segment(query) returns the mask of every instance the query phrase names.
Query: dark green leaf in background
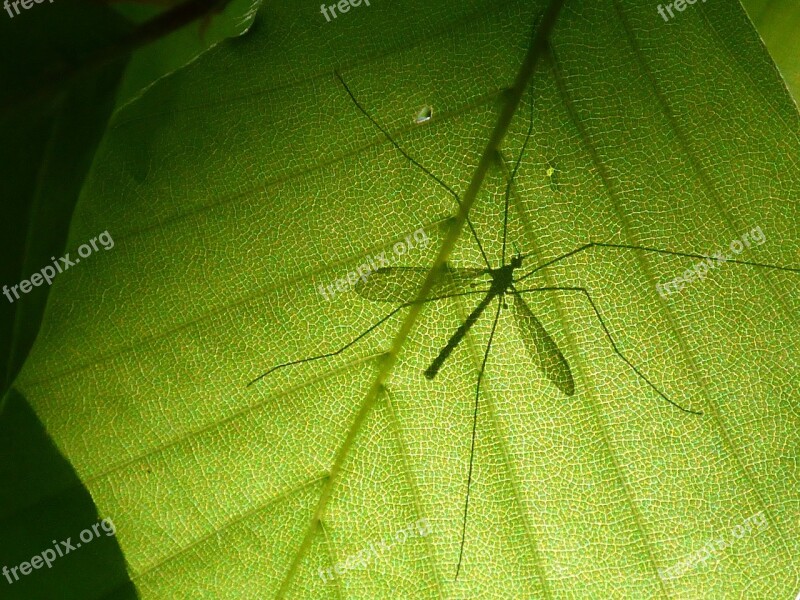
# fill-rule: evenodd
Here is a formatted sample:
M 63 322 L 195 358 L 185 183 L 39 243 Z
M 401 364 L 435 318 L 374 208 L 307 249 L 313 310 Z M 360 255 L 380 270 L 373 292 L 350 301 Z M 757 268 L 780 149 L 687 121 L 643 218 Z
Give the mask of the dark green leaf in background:
M 795 100 L 798 104 L 800 97 L 800 36 L 797 32 L 800 28 L 800 3 L 793 0 L 743 0 L 742 3 L 775 62 Z

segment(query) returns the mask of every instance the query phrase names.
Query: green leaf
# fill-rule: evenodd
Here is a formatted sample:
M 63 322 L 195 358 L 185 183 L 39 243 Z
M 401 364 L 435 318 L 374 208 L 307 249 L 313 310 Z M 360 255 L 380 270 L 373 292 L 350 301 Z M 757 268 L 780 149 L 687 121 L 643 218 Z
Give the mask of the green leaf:
M 672 295 L 656 289 L 701 261 L 696 257 L 592 245 L 526 278 L 528 287 L 586 288 L 619 350 L 668 398 L 704 415 L 686 415 L 665 401 L 616 354 L 586 295 L 569 290 L 526 293 L 526 302 L 571 365 L 576 394 L 567 398 L 535 367 L 510 311 L 501 311 L 482 381 L 463 565 L 453 582 L 460 549 L 477 380 L 492 322 L 489 308 L 431 382 L 421 375 L 480 299 L 468 296 L 424 304 L 404 345 L 392 348 L 407 308 L 338 355 L 279 369 L 250 386 L 246 384 L 281 363 L 336 350 L 393 310 L 348 288 L 346 275 L 385 252 L 392 265 L 428 269 L 455 238 L 456 199 L 419 164 L 463 198 L 518 73 L 543 2 L 372 2 L 327 22 L 314 5 L 266 2 L 247 34 L 221 43 L 117 112 L 98 153 L 71 226 L 68 248 L 76 248 L 107 229 L 115 247 L 95 253 L 55 280 L 39 340 L 16 383 L 105 516 L 113 518 L 132 579 L 142 598 L 211 597 L 296 598 L 793 597 L 800 588 L 800 503 L 798 463 L 798 273 L 727 261 Z M 738 260 L 800 269 L 797 199 L 800 189 L 798 113 L 743 11 L 736 3 L 696 3 L 666 24 L 651 4 L 567 1 L 552 36 L 550 60 L 540 60 L 500 149 L 507 166 L 522 155 L 509 198 L 509 253 L 520 250 L 529 269 L 596 241 L 707 256 L 749 236 Z M 468 214 L 491 264 L 500 264 L 508 173 L 495 164 Z M 486 266 L 468 226 L 447 260 L 454 269 Z M 395 244 L 422 228 L 430 242 L 395 255 Z M 398 142 L 399 149 L 354 105 L 334 69 L 367 113 Z M 414 123 L 425 105 L 433 108 L 430 122 Z M 318 290 L 345 278 L 327 300 Z M 389 348 L 400 352 L 390 371 Z
M 84 529 L 98 523 L 97 510 L 90 495 L 67 460 L 57 450 L 31 408 L 20 394 L 6 389 L 19 371 L 36 337 L 50 290 L 45 284 L 14 300 L 12 288 L 63 253 L 73 210 L 96 149 L 105 129 L 125 60 L 121 60 L 63 86 L 47 99 L 24 97 L 39 82 L 52 81 L 56 72 L 78 66 L 88 57 L 117 40 L 130 30 L 127 22 L 105 6 L 73 3 L 36 5 L 12 19 L 0 18 L 0 45 L 4 59 L 0 68 L 0 187 L 5 206 L 0 235 L 2 247 L 2 284 L 14 302 L 4 295 L 0 301 L 0 354 L 3 366 L 3 385 L 0 403 L 0 566 L 5 570 L 0 578 L 0 596 L 5 600 L 101 597 L 120 600 L 137 597 L 128 577 L 124 558 L 116 539 L 106 535 L 82 551 L 60 557 L 51 567 L 26 574 L 19 567 L 44 551 L 55 552 L 52 540 L 76 539 Z M 14 97 L 26 98 L 20 103 L 9 101 Z
M 112 527 L 98 524 L 100 518 L 90 494 L 66 459 L 60 454 L 24 398 L 13 390 L 8 395 L 0 421 L 0 542 L 0 568 L 5 568 L 0 579 L 3 600 L 26 600 L 103 598 L 107 600 L 130 600 L 138 597 L 126 571 L 126 563 Z M 40 563 L 37 570 L 26 573 L 22 563 L 29 563 L 37 556 L 49 559 L 47 568 Z M 91 536 L 90 543 L 80 544 L 81 534 L 85 542 Z M 93 525 L 98 528 L 97 538 L 92 530 Z M 74 550 L 64 553 L 71 545 Z

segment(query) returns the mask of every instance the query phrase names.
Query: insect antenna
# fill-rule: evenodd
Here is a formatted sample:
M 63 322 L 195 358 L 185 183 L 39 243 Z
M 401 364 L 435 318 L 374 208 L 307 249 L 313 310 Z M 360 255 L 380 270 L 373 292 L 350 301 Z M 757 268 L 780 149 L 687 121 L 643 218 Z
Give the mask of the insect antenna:
M 402 155 L 425 174 L 449 193 L 460 207 L 461 201 L 460 197 L 451 187 L 425 167 L 405 151 L 392 137 L 389 133 L 377 120 L 373 118 L 359 102 L 346 83 L 338 70 L 334 70 L 335 75 L 357 108 L 386 138 Z M 491 268 L 491 265 L 478 236 L 475 228 L 469 216 L 467 216 L 466 221 L 472 236 L 486 264 L 487 268 Z
M 534 104 L 533 97 L 531 97 L 530 104 L 530 110 L 528 128 L 523 144 L 514 166 L 513 170 L 507 178 L 504 201 L 504 220 L 503 227 L 502 258 L 502 264 L 505 266 L 507 242 L 508 218 L 511 190 L 514 182 L 533 130 L 534 108 Z M 530 88 L 531 92 L 531 96 L 533 96 L 533 87 L 531 84 Z

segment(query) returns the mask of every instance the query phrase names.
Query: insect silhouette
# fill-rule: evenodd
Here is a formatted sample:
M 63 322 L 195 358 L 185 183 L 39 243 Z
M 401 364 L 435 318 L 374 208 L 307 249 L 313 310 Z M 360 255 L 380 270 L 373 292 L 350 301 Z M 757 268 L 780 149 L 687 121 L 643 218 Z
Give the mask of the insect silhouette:
M 501 152 L 495 157 L 496 167 L 502 171 L 505 182 L 502 244 L 500 265 L 491 264 L 471 220 L 467 216 L 466 225 L 485 263 L 482 268 L 456 268 L 445 265 L 429 296 L 417 301 L 416 295 L 428 273 L 427 269 L 408 267 L 383 267 L 372 273 L 366 281 L 359 281 L 354 288 L 358 294 L 369 300 L 399 304 L 378 321 L 347 343 L 336 350 L 283 363 L 271 368 L 248 383 L 252 385 L 277 370 L 339 355 L 360 341 L 400 311 L 418 302 L 425 303 L 460 297 L 484 296 L 465 320 L 449 338 L 424 372 L 426 379 L 435 379 L 449 357 L 490 305 L 496 303 L 491 329 L 477 376 L 473 408 L 472 433 L 459 554 L 455 574 L 458 579 L 464 554 L 470 492 L 473 469 L 481 385 L 501 312 L 506 309 L 511 310 L 519 335 L 530 359 L 545 377 L 567 398 L 575 394 L 575 382 L 567 359 L 525 301 L 523 293 L 576 293 L 586 298 L 613 351 L 659 398 L 685 414 L 700 415 L 704 413 L 683 406 L 670 399 L 635 365 L 620 350 L 597 305 L 587 288 L 564 286 L 524 287 L 523 282 L 535 274 L 563 260 L 594 248 L 608 248 L 690 258 L 709 258 L 701 254 L 673 251 L 634 245 L 590 242 L 536 266 L 518 276 L 528 255 L 516 252 L 510 257 L 508 251 L 508 219 L 511 190 L 532 134 L 534 119 L 534 102 L 531 96 L 528 127 L 522 146 L 511 170 Z M 408 161 L 443 188 L 460 204 L 460 197 L 451 187 L 411 156 L 392 137 L 387 130 L 364 109 L 340 74 L 335 72 L 337 79 L 358 109 Z M 734 263 L 800 273 L 800 269 L 730 259 Z M 480 290 L 473 289 L 483 278 L 489 288 Z M 553 173 L 548 172 L 551 188 Z

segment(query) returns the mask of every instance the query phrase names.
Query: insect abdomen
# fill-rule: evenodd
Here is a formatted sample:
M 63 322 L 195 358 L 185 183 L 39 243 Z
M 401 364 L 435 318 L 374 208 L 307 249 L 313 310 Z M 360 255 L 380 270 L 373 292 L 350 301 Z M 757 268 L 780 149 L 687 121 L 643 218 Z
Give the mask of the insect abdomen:
M 485 309 L 489 304 L 495 295 L 490 293 L 484 299 L 473 311 L 459 327 L 445 346 L 424 373 L 426 378 L 433 379 L 439 371 L 442 365 L 462 339 L 474 324 Z

